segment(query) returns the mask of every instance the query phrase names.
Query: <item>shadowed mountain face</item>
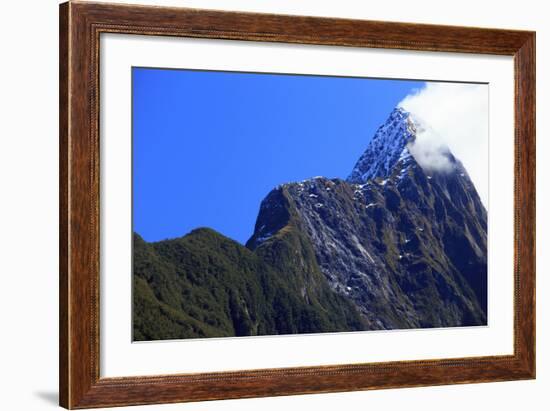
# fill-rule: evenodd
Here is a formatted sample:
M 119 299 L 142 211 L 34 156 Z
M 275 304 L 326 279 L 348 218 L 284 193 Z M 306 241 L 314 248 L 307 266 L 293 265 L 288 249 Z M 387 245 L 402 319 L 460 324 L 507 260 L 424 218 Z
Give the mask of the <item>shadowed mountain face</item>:
M 261 205 L 253 236 L 244 247 L 210 230 L 197 230 L 180 239 L 148 244 L 137 238 L 135 242 L 134 271 L 134 334 L 136 340 L 221 336 L 485 325 L 487 320 L 487 213 L 464 167 L 447 148 L 439 149 L 447 165 L 444 170 L 436 171 L 421 167 L 412 154 L 419 125 L 403 110 L 397 108 L 380 128 L 346 180 L 318 177 L 300 182 L 281 185 L 268 194 Z

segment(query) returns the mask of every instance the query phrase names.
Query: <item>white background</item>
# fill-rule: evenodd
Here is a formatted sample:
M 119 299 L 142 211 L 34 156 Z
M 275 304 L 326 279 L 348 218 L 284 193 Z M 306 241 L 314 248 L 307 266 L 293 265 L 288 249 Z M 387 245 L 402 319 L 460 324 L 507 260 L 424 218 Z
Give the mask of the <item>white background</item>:
M 512 57 L 447 53 L 434 53 L 295 45 L 254 42 L 239 42 L 219 40 L 160 38 L 130 35 L 108 34 L 101 38 L 101 114 L 101 245 L 101 308 L 100 312 L 101 358 L 100 368 L 102 377 L 111 377 L 270 368 L 423 359 L 451 358 L 513 354 L 513 183 L 514 157 L 513 104 L 514 94 Z M 488 240 L 489 326 L 434 329 L 282 336 L 131 343 L 131 66 L 156 66 L 163 67 L 315 74 L 472 81 L 489 82 L 489 146 L 499 148 L 489 151 L 489 169 L 490 203 Z M 407 340 L 406 346 L 395 342 Z
M 0 356 L 2 387 L 1 408 L 12 410 L 55 409 L 57 398 L 57 292 L 58 158 L 57 131 L 58 122 L 57 77 L 57 1 L 29 0 L 24 2 L 6 2 L 2 8 L 3 23 L 0 29 L 2 41 L 0 142 L 0 167 L 2 200 L 0 204 L 1 251 L 0 270 L 2 277 L 1 313 L 2 335 Z M 435 410 L 494 409 L 505 410 L 530 409 L 541 410 L 547 408 L 550 374 L 548 352 L 550 329 L 548 298 L 550 294 L 549 258 L 543 254 L 550 244 L 550 219 L 545 212 L 550 206 L 550 195 L 547 180 L 550 175 L 550 165 L 543 154 L 550 152 L 550 129 L 542 114 L 550 112 L 550 106 L 547 94 L 550 86 L 546 73 L 550 72 L 550 41 L 549 14 L 543 1 L 473 1 L 451 2 L 394 0 L 390 2 L 322 1 L 309 0 L 295 1 L 272 0 L 256 1 L 203 0 L 199 1 L 171 1 L 171 3 L 198 7 L 416 22 L 532 29 L 537 30 L 538 162 L 538 221 L 537 250 L 538 255 L 537 312 L 538 379 L 534 381 L 423 388 L 214 402 L 198 404 L 151 406 L 143 409 L 173 410 L 266 410 L 303 408 L 364 410 L 368 408 L 381 409 Z

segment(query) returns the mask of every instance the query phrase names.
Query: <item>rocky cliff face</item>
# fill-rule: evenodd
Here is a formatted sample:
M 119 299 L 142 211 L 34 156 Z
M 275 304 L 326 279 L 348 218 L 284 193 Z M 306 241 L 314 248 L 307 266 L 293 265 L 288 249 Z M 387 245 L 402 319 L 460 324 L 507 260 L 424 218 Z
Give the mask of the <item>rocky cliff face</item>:
M 385 329 L 481 325 L 487 322 L 487 213 L 465 169 L 447 148 L 445 154 L 450 166 L 443 171 L 423 170 L 409 150 L 415 139 L 417 126 L 408 113 L 397 108 L 379 130 L 347 180 L 319 178 L 283 185 L 271 192 L 262 203 L 254 234 L 247 244 L 251 249 L 269 248 L 281 231 L 291 226 L 305 233 L 314 250 L 319 267 L 333 290 L 353 302 L 367 323 L 366 329 Z

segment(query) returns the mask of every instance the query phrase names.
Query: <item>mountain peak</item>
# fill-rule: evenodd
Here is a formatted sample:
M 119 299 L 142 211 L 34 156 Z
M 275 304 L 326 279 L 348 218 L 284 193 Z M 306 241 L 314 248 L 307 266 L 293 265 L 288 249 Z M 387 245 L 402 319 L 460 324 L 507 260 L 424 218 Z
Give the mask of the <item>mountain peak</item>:
M 346 181 L 353 183 L 363 183 L 376 177 L 385 178 L 389 176 L 394 166 L 399 160 L 411 156 L 407 146 L 416 138 L 416 123 L 409 112 L 400 107 L 396 107 L 391 113 L 385 123 L 379 127 L 366 150 L 359 159 Z

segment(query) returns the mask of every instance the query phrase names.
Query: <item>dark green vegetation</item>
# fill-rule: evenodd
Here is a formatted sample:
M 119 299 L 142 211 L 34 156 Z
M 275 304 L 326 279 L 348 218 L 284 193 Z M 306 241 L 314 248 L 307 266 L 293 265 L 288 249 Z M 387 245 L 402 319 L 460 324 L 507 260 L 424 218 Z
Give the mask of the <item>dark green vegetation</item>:
M 361 318 L 351 302 L 331 291 L 316 263 L 313 252 L 290 226 L 285 233 L 281 233 L 266 257 L 262 255 L 262 249 L 254 252 L 210 229 L 197 229 L 182 238 L 146 244 L 138 235 L 134 235 L 134 340 L 148 340 L 302 333 L 360 330 L 364 328 Z

